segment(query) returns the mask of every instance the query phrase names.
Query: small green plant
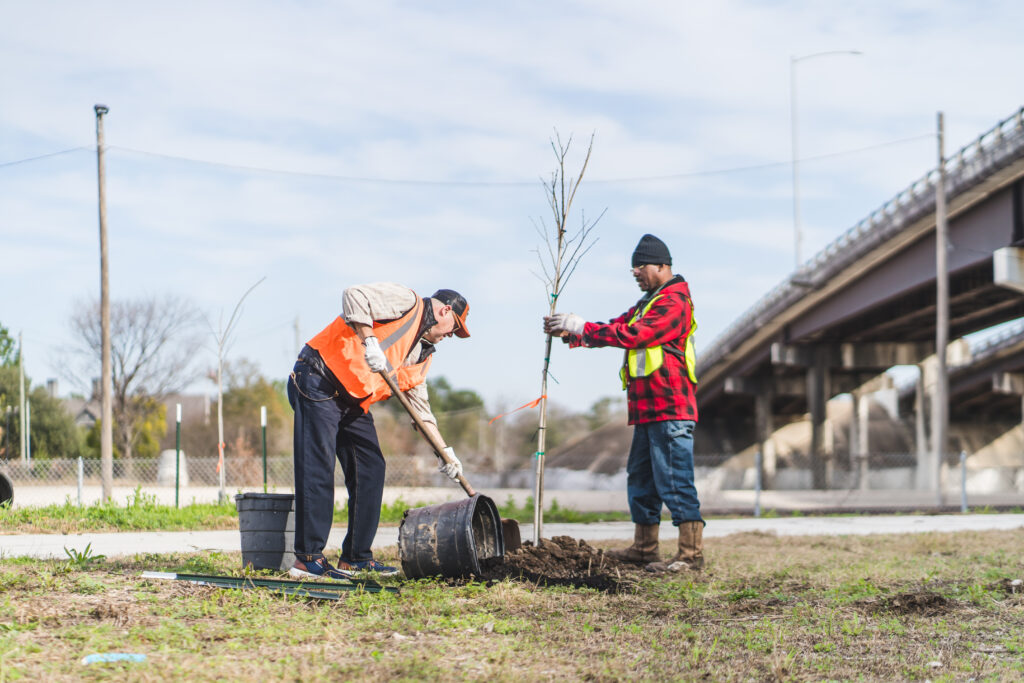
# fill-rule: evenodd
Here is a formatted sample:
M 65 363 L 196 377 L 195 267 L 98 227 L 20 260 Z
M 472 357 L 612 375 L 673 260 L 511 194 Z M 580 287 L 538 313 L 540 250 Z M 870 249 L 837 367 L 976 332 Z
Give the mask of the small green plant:
M 856 614 L 852 619 L 844 620 L 840 627 L 841 632 L 846 635 L 853 636 L 859 636 L 865 631 L 865 625 Z
M 747 599 L 759 597 L 759 593 L 756 589 L 749 587 L 727 594 L 726 599 L 731 602 L 736 602 Z
M 78 568 L 84 568 L 95 562 L 101 561 L 105 559 L 105 555 L 93 555 L 90 542 L 82 551 L 64 546 L 64 550 L 68 557 L 67 563 Z
M 154 509 L 160 507 L 155 494 L 150 494 L 142 491 L 141 485 L 138 485 L 129 497 L 127 501 L 127 507 L 131 508 L 150 509 Z
M 690 663 L 692 668 L 697 668 L 703 658 L 709 661 L 712 660 L 719 643 L 719 637 L 716 636 L 713 642 L 706 650 L 698 645 L 695 645 L 690 652 Z

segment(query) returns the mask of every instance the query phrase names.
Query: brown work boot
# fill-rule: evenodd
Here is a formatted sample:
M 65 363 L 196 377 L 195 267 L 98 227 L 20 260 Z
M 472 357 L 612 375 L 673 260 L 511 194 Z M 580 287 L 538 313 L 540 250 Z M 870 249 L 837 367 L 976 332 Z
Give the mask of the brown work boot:
M 699 571 L 703 569 L 704 565 L 702 538 L 704 523 L 700 521 L 688 521 L 679 525 L 678 548 L 676 555 L 666 561 L 656 561 L 646 565 L 645 570 L 656 573 L 665 572 L 676 572 L 688 570 Z
M 627 549 L 606 551 L 605 555 L 621 562 L 644 565 L 659 559 L 658 548 L 658 535 L 661 524 L 644 525 L 636 524 L 633 544 Z

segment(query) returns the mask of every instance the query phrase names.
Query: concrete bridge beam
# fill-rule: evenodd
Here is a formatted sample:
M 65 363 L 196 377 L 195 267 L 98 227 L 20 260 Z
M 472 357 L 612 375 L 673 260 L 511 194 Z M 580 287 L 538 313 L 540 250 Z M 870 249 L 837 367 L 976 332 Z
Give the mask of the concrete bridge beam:
M 1000 372 L 992 375 L 992 388 L 995 393 L 1024 395 L 1024 373 L 1014 372 Z
M 834 345 L 794 345 L 776 342 L 771 345 L 770 354 L 772 365 L 809 368 L 823 358 L 825 363 L 832 368 L 847 370 L 875 370 L 882 371 L 897 365 L 915 365 L 935 353 L 935 342 L 865 342 L 845 343 Z
M 806 384 L 803 379 L 792 377 L 730 377 L 725 379 L 723 386 L 725 394 L 735 394 L 757 396 L 765 392 L 769 392 L 775 396 L 794 396 L 798 397 L 806 395 Z
M 1024 373 L 1016 372 L 1000 372 L 993 375 L 992 380 L 993 392 L 998 393 L 1014 395 L 1020 395 L 1022 398 L 1022 424 L 1024 424 Z
M 993 250 L 993 279 L 996 285 L 1019 292 L 1024 293 L 1024 248 L 1016 247 L 1006 247 Z
M 884 370 L 897 365 L 915 365 L 936 352 L 934 342 L 873 342 L 871 343 L 844 343 L 839 346 L 839 351 L 841 359 L 841 367 L 845 369 L 864 369 L 868 368 Z

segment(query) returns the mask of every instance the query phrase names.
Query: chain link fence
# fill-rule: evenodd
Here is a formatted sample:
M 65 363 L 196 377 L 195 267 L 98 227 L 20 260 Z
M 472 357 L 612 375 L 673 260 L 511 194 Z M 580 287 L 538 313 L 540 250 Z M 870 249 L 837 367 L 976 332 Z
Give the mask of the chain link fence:
M 699 455 L 695 457 L 695 477 L 701 501 L 724 500 L 728 493 L 743 494 L 756 513 L 762 494 L 768 496 L 799 492 L 819 494 L 817 499 L 838 504 L 856 500 L 892 501 L 894 508 L 905 502 L 945 500 L 947 506 L 958 501 L 963 505 L 1012 504 L 1024 506 L 1024 465 L 975 462 L 965 453 L 948 454 L 940 468 L 940 491 L 935 491 L 935 473 L 928 456 L 904 453 L 872 454 L 867 458 L 836 456 L 811 462 L 806 456 L 790 455 L 773 463 L 757 454 Z M 113 461 L 113 481 L 118 503 L 135 490 L 173 504 L 177 490 L 185 501 L 215 501 L 221 485 L 217 458 L 182 457 L 176 469 L 174 451 L 165 451 L 160 458 Z M 101 462 L 95 459 L 50 459 L 32 461 L 0 461 L 0 470 L 12 483 L 20 505 L 95 501 L 101 484 Z M 265 481 L 268 491 L 291 492 L 293 487 L 293 463 L 290 456 L 267 457 L 265 470 L 262 457 L 224 457 L 224 485 L 227 495 L 243 490 L 262 490 Z M 433 455 L 387 456 L 386 487 L 450 487 L 448 479 L 438 472 Z M 545 470 L 545 490 L 568 491 L 626 491 L 626 469 L 608 473 L 555 467 Z M 535 473 L 531 467 L 498 472 L 482 463 L 478 468 L 470 456 L 464 459 L 469 478 L 478 489 L 533 489 Z M 335 469 L 335 485 L 344 492 L 344 478 L 340 466 Z

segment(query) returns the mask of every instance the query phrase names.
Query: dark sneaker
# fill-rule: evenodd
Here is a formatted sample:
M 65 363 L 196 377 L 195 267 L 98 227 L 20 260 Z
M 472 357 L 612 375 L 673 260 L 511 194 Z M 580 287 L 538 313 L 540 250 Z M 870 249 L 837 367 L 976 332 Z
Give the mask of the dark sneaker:
M 382 576 L 390 576 L 399 573 L 396 567 L 387 566 L 373 559 L 368 560 L 348 562 L 349 561 L 339 560 L 339 570 L 352 573 L 363 572 L 374 572 Z
M 340 570 L 332 566 L 323 556 L 313 561 L 302 562 L 302 560 L 296 559 L 293 565 L 289 570 L 289 575 L 294 578 L 302 580 L 317 579 L 347 580 L 351 578 L 351 573 Z

